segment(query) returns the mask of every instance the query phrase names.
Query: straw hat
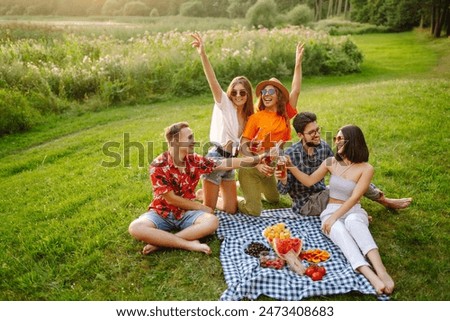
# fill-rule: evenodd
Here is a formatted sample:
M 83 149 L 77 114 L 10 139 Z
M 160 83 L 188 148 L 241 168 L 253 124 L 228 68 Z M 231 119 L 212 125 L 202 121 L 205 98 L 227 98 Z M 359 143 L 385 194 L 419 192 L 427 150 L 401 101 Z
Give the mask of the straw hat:
M 267 85 L 271 85 L 279 89 L 285 97 L 286 100 L 288 100 L 290 95 L 289 96 L 289 92 L 284 85 L 276 78 L 269 78 L 271 79 L 260 82 L 256 87 L 256 91 L 255 89 L 256 95 L 258 98 L 261 94 L 261 90 L 267 86 Z

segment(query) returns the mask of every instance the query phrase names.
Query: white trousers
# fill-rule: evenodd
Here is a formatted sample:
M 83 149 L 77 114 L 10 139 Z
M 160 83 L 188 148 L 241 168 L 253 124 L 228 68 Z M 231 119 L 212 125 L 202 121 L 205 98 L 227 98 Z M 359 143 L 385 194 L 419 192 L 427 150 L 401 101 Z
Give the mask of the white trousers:
M 362 208 L 360 204 L 355 204 L 350 210 L 334 223 L 328 236 L 342 251 L 354 270 L 365 265 L 369 265 L 365 258 L 365 256 L 370 250 L 378 248 L 368 228 L 369 224 L 367 212 Z M 341 204 L 328 204 L 325 210 L 321 213 L 320 217 L 323 224 L 333 213 L 341 207 Z

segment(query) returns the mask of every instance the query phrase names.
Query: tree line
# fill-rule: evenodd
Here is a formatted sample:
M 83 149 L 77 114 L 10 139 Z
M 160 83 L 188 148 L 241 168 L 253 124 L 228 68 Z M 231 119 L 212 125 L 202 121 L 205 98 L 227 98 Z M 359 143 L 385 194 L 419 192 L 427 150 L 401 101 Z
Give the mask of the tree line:
M 414 27 L 430 27 L 431 33 L 436 37 L 440 37 L 443 31 L 450 37 L 450 0 L 364 0 L 351 0 L 352 8 L 352 20 L 360 22 L 366 22 L 377 25 L 384 25 L 392 28 L 397 31 L 402 31 L 409 30 Z
M 181 15 L 199 17 L 216 17 L 245 18 L 247 13 L 251 8 L 259 5 L 272 8 L 275 3 L 277 13 L 288 13 L 299 5 L 306 6 L 313 11 L 315 21 L 337 17 L 363 23 L 386 26 L 395 31 L 405 31 L 415 27 L 427 27 L 435 37 L 439 37 L 443 32 L 450 37 L 450 0 L 123 0 L 122 0 L 0 0 L 0 15 L 49 15 L 82 16 L 155 16 Z M 272 3 L 268 7 L 267 3 Z

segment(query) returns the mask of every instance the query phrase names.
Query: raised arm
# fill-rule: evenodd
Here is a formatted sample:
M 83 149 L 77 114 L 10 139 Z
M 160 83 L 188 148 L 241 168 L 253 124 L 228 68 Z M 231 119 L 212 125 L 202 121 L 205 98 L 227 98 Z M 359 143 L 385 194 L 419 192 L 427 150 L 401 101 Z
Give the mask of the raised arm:
M 202 38 L 198 33 L 194 33 L 190 35 L 194 38 L 194 41 L 191 43 L 193 47 L 197 48 L 197 52 L 198 52 L 201 58 L 203 69 L 210 87 L 214 98 L 215 102 L 221 103 L 222 93 L 222 89 L 216 77 L 215 73 L 211 64 L 206 54 Z
M 302 62 L 304 51 L 304 44 L 302 43 L 298 43 L 296 49 L 296 54 L 294 72 L 289 101 L 290 105 L 295 109 L 297 109 L 297 104 L 301 89 L 302 77 Z

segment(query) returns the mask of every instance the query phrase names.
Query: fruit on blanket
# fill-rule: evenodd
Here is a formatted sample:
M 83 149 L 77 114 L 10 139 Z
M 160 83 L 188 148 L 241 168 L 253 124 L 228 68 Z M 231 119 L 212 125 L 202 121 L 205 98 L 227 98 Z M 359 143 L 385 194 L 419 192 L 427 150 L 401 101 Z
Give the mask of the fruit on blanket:
M 277 255 L 286 261 L 291 270 L 300 275 L 304 274 L 306 269 L 300 260 L 298 256 L 301 250 L 302 245 L 302 241 L 298 238 L 294 238 L 284 239 L 275 238 L 272 243 L 272 245 Z
M 308 276 L 314 281 L 318 281 L 323 279 L 323 277 L 326 273 L 326 270 L 324 266 L 320 266 L 315 264 L 312 264 L 306 269 L 305 274 Z
M 320 274 L 324 275 L 326 274 L 326 270 L 324 266 L 317 266 L 317 272 L 322 273 Z
M 281 256 L 286 254 L 290 251 L 293 251 L 297 255 L 301 252 L 302 243 L 301 239 L 297 238 L 291 238 L 285 239 L 275 238 L 273 241 L 273 245 L 274 249 L 277 253 L 277 254 Z
M 266 227 L 263 232 L 263 235 L 268 241 L 270 243 L 276 238 L 285 239 L 290 238 L 290 232 L 288 228 L 286 227 L 285 223 L 280 222 L 274 225 Z
M 303 251 L 300 253 L 300 257 L 302 260 L 306 260 L 312 263 L 318 263 L 323 262 L 329 259 L 330 258 L 330 254 L 328 251 L 320 249 L 310 249 Z
M 271 260 L 267 260 L 266 263 L 266 267 L 271 268 L 277 269 L 281 269 L 284 265 L 284 261 L 282 259 L 278 258 L 277 259 Z
M 264 244 L 257 242 L 251 242 L 244 251 L 245 251 L 246 254 L 256 257 L 260 257 L 259 256 L 262 251 L 269 251 L 269 247 L 268 249 Z
M 311 279 L 314 281 L 317 281 L 322 280 L 323 276 L 320 272 L 315 272 L 311 275 Z
M 310 267 L 306 268 L 305 274 L 310 277 L 311 277 L 314 272 L 315 272 L 315 268 L 312 266 L 308 266 Z
M 273 254 L 274 253 L 270 254 L 268 251 L 262 251 L 260 255 L 260 266 L 264 268 L 267 268 L 280 269 L 284 266 L 285 262 L 280 258 Z

